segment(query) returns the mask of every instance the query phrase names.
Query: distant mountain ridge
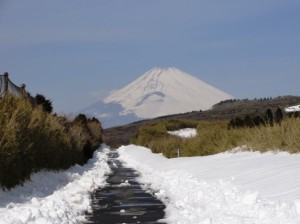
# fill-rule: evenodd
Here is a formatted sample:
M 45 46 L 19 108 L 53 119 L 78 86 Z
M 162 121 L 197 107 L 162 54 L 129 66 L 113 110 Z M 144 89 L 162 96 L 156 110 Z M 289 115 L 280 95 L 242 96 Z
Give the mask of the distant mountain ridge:
M 142 119 L 146 119 L 173 114 L 197 110 L 205 110 L 209 109 L 215 104 L 223 100 L 232 99 L 232 96 L 204 82 L 199 79 L 180 70 L 174 67 L 163 68 L 155 67 L 142 75 L 137 79 L 118 91 L 114 92 L 102 101 L 98 102 L 83 110 L 84 113 L 97 117 L 102 121 L 104 127 L 109 127 L 124 124 Z

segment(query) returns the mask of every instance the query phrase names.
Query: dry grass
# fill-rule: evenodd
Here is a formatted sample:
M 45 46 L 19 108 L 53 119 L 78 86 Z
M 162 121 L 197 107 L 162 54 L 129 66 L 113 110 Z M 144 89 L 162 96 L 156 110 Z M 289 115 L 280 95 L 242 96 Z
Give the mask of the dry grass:
M 198 122 L 197 128 L 198 134 L 196 137 L 188 139 L 181 139 L 175 136 L 171 136 L 167 134 L 167 130 L 168 122 L 159 122 L 148 125 L 141 128 L 136 136 L 133 140 L 132 143 L 149 147 L 154 153 L 163 153 L 168 157 L 175 157 L 174 149 L 181 148 L 181 156 L 202 156 L 214 154 L 221 152 L 227 151 L 239 146 L 248 146 L 243 149 L 251 149 L 263 152 L 274 150 L 286 151 L 290 153 L 300 153 L 300 118 L 286 118 L 279 124 L 269 125 L 251 128 L 240 128 L 228 130 L 227 127 L 227 121 L 210 122 Z
M 4 99 L 0 99 L 0 185 L 3 189 L 12 187 L 23 182 L 30 177 L 31 173 L 44 169 L 51 170 L 56 170 L 65 169 L 76 163 L 83 164 L 90 158 L 92 153 L 102 142 L 102 132 L 101 124 L 96 120 L 86 120 L 86 123 L 80 123 L 68 121 L 65 117 L 58 116 L 44 112 L 41 107 L 33 108 L 31 104 L 24 99 L 17 98 L 8 94 Z
M 280 124 L 275 124 L 273 127 L 269 126 L 263 126 L 259 128 L 249 129 L 243 130 L 245 137 L 245 144 L 254 149 L 260 150 L 262 152 L 270 150 L 277 150 L 286 151 L 292 153 L 296 153 L 300 152 L 300 119 L 294 118 L 287 118 Z

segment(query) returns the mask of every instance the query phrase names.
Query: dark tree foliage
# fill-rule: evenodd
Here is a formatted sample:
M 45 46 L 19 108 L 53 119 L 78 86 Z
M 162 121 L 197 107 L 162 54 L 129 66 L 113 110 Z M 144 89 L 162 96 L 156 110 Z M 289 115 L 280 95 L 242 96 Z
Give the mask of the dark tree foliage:
M 80 114 L 76 116 L 73 122 L 76 123 L 86 124 L 88 120 L 86 116 L 84 114 Z
M 259 127 L 261 125 L 265 124 L 264 120 L 258 115 L 259 116 L 255 116 L 253 119 L 254 125 Z
M 43 95 L 40 94 L 36 94 L 35 98 L 35 102 L 36 106 L 42 106 L 42 107 L 45 112 L 52 113 L 53 109 L 52 103 L 51 101 L 46 99 Z
M 243 127 L 244 126 L 244 122 L 241 118 L 237 117 L 236 117 L 234 121 L 235 125 L 235 127 L 240 128 L 238 127 Z
M 272 109 L 267 109 L 265 116 L 265 120 L 266 124 L 268 124 L 272 126 L 273 126 L 274 118 L 273 119 L 273 114 L 271 110 Z
M 238 118 L 240 117 L 232 118 L 230 121 L 227 126 L 228 129 L 235 128 L 242 128 L 246 127 L 248 128 L 252 128 L 256 126 L 264 125 L 265 123 L 264 119 L 263 119 L 259 116 L 255 116 L 253 119 L 250 115 L 246 115 L 244 119 Z
M 228 124 L 227 127 L 228 131 L 229 130 L 232 128 L 235 128 L 235 122 L 233 118 L 232 118 Z
M 88 141 L 84 144 L 83 149 L 83 153 L 86 158 L 89 159 L 93 157 L 94 150 L 92 148 L 91 143 L 92 142 Z
M 249 128 L 250 128 L 254 127 L 254 123 L 252 117 L 251 119 L 250 115 L 246 115 L 244 119 L 244 125 Z
M 282 110 L 278 107 L 275 113 L 275 118 L 274 119 L 277 124 L 280 124 L 283 119 L 283 114 Z
M 244 120 L 238 117 L 234 118 L 232 118 L 229 123 L 227 127 L 228 129 L 235 128 L 239 128 L 244 127 Z
M 93 117 L 90 119 L 89 120 L 89 121 L 99 123 L 100 125 L 100 122 L 97 118 Z
M 237 117 L 235 119 L 231 119 L 227 126 L 229 128 L 227 129 L 236 128 L 242 128 L 244 127 L 249 128 L 258 127 L 262 125 L 268 125 L 273 126 L 275 121 L 276 124 L 280 124 L 283 119 L 284 116 L 282 110 L 278 107 L 276 111 L 274 117 L 271 109 L 267 109 L 265 113 L 264 119 L 262 118 L 258 115 L 253 118 L 252 116 L 248 115 L 245 116 L 244 119 L 239 119 L 241 118 Z M 293 113 L 293 115 L 289 114 L 288 116 L 295 116 L 293 117 L 299 116 L 299 114 Z
M 293 112 L 286 113 L 288 114 L 286 115 L 290 118 L 296 118 L 300 117 L 299 114 L 299 112 L 297 111 Z
M 86 137 L 78 142 L 74 141 L 73 144 L 81 149 L 86 159 L 88 159 L 92 158 L 94 151 L 98 148 L 101 143 L 103 143 L 102 134 L 102 129 L 101 124 L 99 120 L 93 117 L 94 118 L 89 119 L 83 114 L 78 114 L 74 119 L 71 124 L 71 133 L 72 131 L 72 127 L 75 126 L 80 127 L 81 130 L 84 136 L 86 136 Z M 76 133 L 73 134 L 76 136 Z

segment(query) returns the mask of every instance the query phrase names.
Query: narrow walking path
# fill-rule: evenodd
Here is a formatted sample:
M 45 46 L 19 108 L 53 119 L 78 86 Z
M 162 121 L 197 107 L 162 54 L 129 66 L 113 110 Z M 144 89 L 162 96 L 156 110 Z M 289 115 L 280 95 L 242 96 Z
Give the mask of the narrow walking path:
M 110 159 L 109 163 L 113 172 L 107 179 L 108 184 L 105 188 L 99 189 L 92 195 L 93 204 L 92 206 L 93 210 L 91 214 L 87 214 L 86 217 L 88 221 L 86 223 L 116 224 L 117 223 L 142 223 L 146 224 L 161 223 L 156 220 L 163 219 L 165 215 L 164 211 L 165 205 L 151 194 L 142 189 L 140 184 L 135 180 L 139 175 L 137 171 L 129 168 L 125 168 L 117 158 L 119 154 L 115 151 L 110 153 Z

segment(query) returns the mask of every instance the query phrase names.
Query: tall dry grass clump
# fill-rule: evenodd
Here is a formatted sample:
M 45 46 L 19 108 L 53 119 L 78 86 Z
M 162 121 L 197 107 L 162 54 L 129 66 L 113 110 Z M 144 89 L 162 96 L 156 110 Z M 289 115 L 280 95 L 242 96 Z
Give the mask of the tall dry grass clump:
M 131 143 L 144 146 L 149 148 L 155 153 L 162 153 L 166 156 L 170 158 L 175 156 L 175 150 L 183 147 L 184 140 L 179 137 L 168 134 L 168 131 L 178 130 L 179 129 L 195 127 L 197 126 L 197 122 L 185 120 L 168 120 L 166 121 L 160 121 L 149 124 L 141 127 L 138 132 L 136 136 L 132 139 Z
M 165 156 L 169 157 L 173 157 L 177 156 L 174 152 L 175 149 L 181 149 L 181 156 L 205 156 L 227 151 L 240 146 L 247 146 L 242 148 L 245 150 L 254 150 L 264 152 L 272 150 L 277 151 L 286 151 L 292 153 L 300 153 L 300 118 L 285 118 L 281 123 L 267 124 L 258 126 L 228 129 L 228 121 L 222 121 L 214 122 L 202 121 L 197 123 L 197 136 L 189 139 L 182 139 L 178 137 L 169 135 L 167 131 L 168 122 L 162 121 L 141 127 L 138 133 L 132 141 L 133 144 L 142 145 L 149 148 L 156 153 L 164 153 Z
M 258 150 L 263 152 L 271 150 L 275 150 L 286 151 L 292 153 L 300 153 L 300 118 L 286 118 L 279 124 L 275 124 L 272 126 L 268 125 L 250 129 L 244 129 L 240 130 L 244 136 L 244 144 L 250 147 L 250 148 Z
M 28 131 L 28 125 L 30 121 L 30 116 L 32 109 L 30 105 L 26 101 L 22 101 L 11 96 L 7 95 L 4 99 L 0 99 L 0 168 L 0 180 L 1 186 L 10 187 L 21 182 L 25 179 L 29 177 L 31 170 L 30 168 L 31 164 L 31 157 L 29 153 L 31 147 L 28 141 L 27 135 Z M 26 144 L 26 148 L 21 147 Z M 17 165 L 20 168 L 16 168 Z
M 79 114 L 70 124 L 68 130 L 73 148 L 76 148 L 81 150 L 86 158 L 92 158 L 93 154 L 93 153 L 99 146 L 103 141 L 102 137 L 103 131 L 103 130 L 99 121 L 95 118 L 89 119 L 84 115 L 83 114 Z
M 202 156 L 214 154 L 223 151 L 230 149 L 234 146 L 239 138 L 238 136 L 235 136 L 234 140 L 230 137 L 230 133 L 228 131 L 226 122 L 221 121 L 217 122 L 207 122 L 203 121 L 198 123 L 197 130 L 198 135 L 194 138 L 186 139 L 184 146 L 182 150 L 182 155 L 187 156 Z
M 86 120 L 85 123 L 80 124 L 75 121 L 70 121 L 64 117 L 55 115 L 47 112 L 41 107 L 33 107 L 31 103 L 25 99 L 17 98 L 11 95 L 7 95 L 0 100 L 0 185 L 3 189 L 12 187 L 22 183 L 27 179 L 29 179 L 32 172 L 36 172 L 42 170 L 55 170 L 66 169 L 75 164 L 83 164 L 90 158 L 94 151 L 102 142 L 102 130 L 100 122 L 96 120 Z

